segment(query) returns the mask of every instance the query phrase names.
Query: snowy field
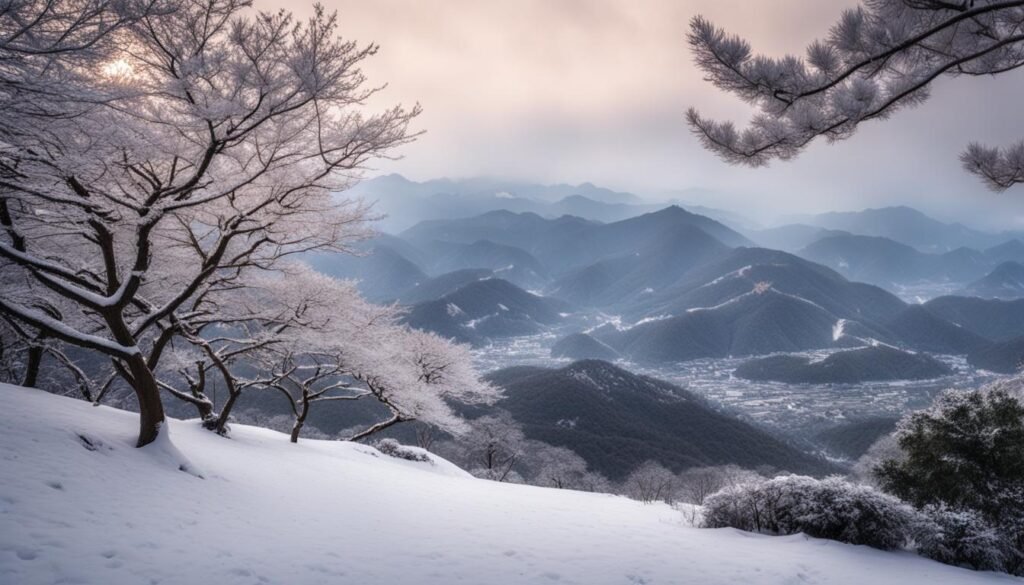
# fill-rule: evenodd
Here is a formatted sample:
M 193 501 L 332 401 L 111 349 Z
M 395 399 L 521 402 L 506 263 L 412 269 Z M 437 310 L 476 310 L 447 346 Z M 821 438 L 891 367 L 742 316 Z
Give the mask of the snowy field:
M 1021 583 L 1004 575 L 966 571 L 925 560 L 909 552 L 891 553 L 799 536 L 774 537 L 688 527 L 680 512 L 664 505 L 644 505 L 619 497 L 495 483 L 473 479 L 446 462 L 416 463 L 387 457 L 364 445 L 306 440 L 294 446 L 280 433 L 236 425 L 232 440 L 219 438 L 189 421 L 170 421 L 173 446 L 165 440 L 140 450 L 132 447 L 138 423 L 134 414 L 1 384 L 4 406 L 0 413 L 0 584 L 15 585 L 74 583 L 102 585 L 177 584 L 440 584 L 573 583 L 583 585 L 618 584 L 926 584 Z M 186 461 L 201 478 L 178 469 Z

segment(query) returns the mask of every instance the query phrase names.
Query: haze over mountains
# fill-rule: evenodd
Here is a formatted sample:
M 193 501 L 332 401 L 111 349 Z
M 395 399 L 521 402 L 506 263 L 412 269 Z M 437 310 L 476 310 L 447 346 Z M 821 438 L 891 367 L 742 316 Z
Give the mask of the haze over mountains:
M 1012 234 L 993 234 L 935 220 L 915 210 L 899 207 L 799 217 L 799 223 L 766 230 L 746 230 L 746 235 L 710 217 L 673 205 L 657 208 L 632 195 L 585 184 L 544 186 L 479 179 L 415 183 L 391 174 L 365 183 L 363 193 L 409 216 L 445 216 L 421 221 L 393 235 L 383 235 L 365 244 L 365 256 L 354 258 L 315 257 L 313 265 L 334 275 L 358 279 L 363 292 L 376 301 L 396 301 L 409 306 L 408 323 L 480 347 L 499 339 L 570 329 L 571 337 L 554 352 L 572 358 L 617 358 L 652 363 L 886 344 L 912 350 L 967 355 L 1024 333 L 1024 306 L 950 297 L 918 305 L 894 295 L 912 283 L 984 298 L 1014 299 L 1024 292 L 1020 278 L 1024 244 Z M 577 316 L 596 312 L 609 316 L 604 326 L 573 327 Z M 757 239 L 798 248 L 793 253 L 761 247 Z M 630 217 L 603 222 L 620 214 Z
M 729 361 L 732 382 L 837 385 L 849 390 L 859 384 L 936 380 L 934 387 L 968 369 L 1009 374 L 1024 364 L 1024 244 L 1017 234 L 992 234 L 937 221 L 915 210 L 900 207 L 802 217 L 795 223 L 767 229 L 748 229 L 753 222 L 711 210 L 718 219 L 678 205 L 649 205 L 635 196 L 592 186 L 541 186 L 484 180 L 412 182 L 392 174 L 363 184 L 393 217 L 382 225 L 390 232 L 363 243 L 361 257 L 312 256 L 313 266 L 335 276 L 357 279 L 362 292 L 375 301 L 403 304 L 407 324 L 468 344 L 491 368 L 514 364 L 517 344 L 539 345 L 537 356 L 558 367 L 515 366 L 491 373 L 491 379 L 507 390 L 506 399 L 478 414 L 508 411 L 529 437 L 575 450 L 594 468 L 615 478 L 627 473 L 638 458 L 657 460 L 673 469 L 719 463 L 758 464 L 817 474 L 828 467 L 811 452 L 858 453 L 893 419 L 843 410 L 823 414 L 819 435 L 803 435 L 801 448 L 749 424 L 748 413 L 723 410 L 676 385 L 630 373 L 628 369 L 681 367 L 696 360 Z M 839 430 L 862 420 L 887 422 Z M 715 421 L 716 430 L 693 421 Z

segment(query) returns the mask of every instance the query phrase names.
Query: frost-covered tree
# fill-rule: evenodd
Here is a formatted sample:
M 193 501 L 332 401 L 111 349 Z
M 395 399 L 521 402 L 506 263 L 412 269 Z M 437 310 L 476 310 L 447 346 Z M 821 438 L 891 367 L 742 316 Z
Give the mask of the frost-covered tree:
M 301 251 L 345 248 L 346 242 L 364 233 L 365 208 L 331 195 L 351 184 L 367 160 L 384 155 L 411 138 L 407 127 L 419 108 L 367 112 L 363 104 L 377 89 L 368 85 L 359 67 L 377 48 L 337 38 L 337 19 L 319 8 L 307 22 L 297 22 L 288 12 L 264 13 L 251 11 L 247 0 L 181 0 L 164 10 L 131 9 L 129 18 L 109 7 L 94 17 L 82 11 L 90 6 L 119 7 L 123 4 L 57 0 L 5 3 L 0 10 L 0 188 L 0 311 L 35 338 L 45 337 L 104 354 L 133 389 L 140 413 L 139 446 L 156 439 L 165 416 L 155 372 L 163 349 L 189 315 L 189 302 L 212 282 L 228 291 L 243 270 L 272 268 L 277 259 Z M 83 32 L 62 39 L 61 28 Z
M 249 389 L 269 389 L 284 397 L 293 415 L 292 440 L 297 441 L 314 403 L 373 399 L 388 409 L 390 417 L 352 435 L 351 440 L 362 439 L 400 422 L 419 421 L 451 433 L 463 432 L 465 424 L 448 402 L 483 403 L 494 401 L 498 394 L 495 388 L 480 380 L 471 366 L 467 349 L 435 335 L 413 330 L 399 322 L 401 313 L 396 306 L 374 305 L 361 298 L 354 284 L 318 273 L 303 264 L 281 265 L 278 272 L 238 281 L 241 290 L 230 291 L 231 302 L 211 315 L 212 328 L 188 333 L 186 348 L 169 354 L 162 366 L 176 372 L 188 388 L 177 388 L 161 374 L 163 388 L 196 407 L 209 428 L 223 433 L 239 395 Z M 228 397 L 217 411 L 205 388 L 207 378 L 217 376 L 228 390 Z M 190 322 L 208 322 L 204 316 Z
M 654 461 L 645 461 L 630 473 L 623 482 L 622 491 L 625 495 L 645 503 L 650 503 L 661 501 L 672 504 L 676 498 L 677 479 L 676 475 L 659 463 Z
M 865 0 L 857 7 L 845 11 L 826 37 L 810 43 L 805 57 L 789 56 L 774 58 L 753 54 L 749 42 L 728 33 L 699 16 L 691 20 L 688 38 L 697 64 L 711 83 L 751 104 L 758 111 L 746 129 L 737 129 L 732 123 L 709 120 L 692 108 L 686 113 L 691 127 L 705 146 L 729 163 L 762 166 L 774 159 L 792 159 L 818 136 L 832 142 L 850 137 L 862 122 L 885 119 L 903 108 L 919 105 L 929 97 L 930 84 L 940 76 L 976 76 L 1001 74 L 1024 66 L 1024 1 L 983 0 Z M 965 169 L 979 176 L 992 190 L 1003 190 L 1024 181 L 1024 141 L 1000 148 L 971 143 L 960 157 Z
M 437 452 L 444 457 L 454 462 L 476 477 L 493 481 L 521 483 L 524 477 L 519 472 L 529 443 L 520 427 L 507 411 L 499 411 L 498 413 L 477 418 L 469 422 L 469 431 L 454 441 L 447 441 L 438 445 Z
M 757 472 L 741 468 L 735 465 L 690 468 L 678 474 L 676 482 L 678 496 L 684 502 L 697 505 L 703 505 L 707 497 L 725 488 L 752 482 L 763 479 Z
M 352 363 L 348 375 L 364 387 L 372 398 L 387 408 L 390 413 L 388 418 L 352 435 L 349 440 L 358 441 L 401 422 L 420 421 L 452 434 L 461 434 L 471 431 L 468 423 L 452 409 L 451 403 L 476 404 L 492 404 L 501 394 L 494 386 L 479 379 L 471 364 L 468 346 L 454 343 L 435 334 L 393 324 L 377 338 L 377 343 L 365 345 Z
M 996 383 L 983 389 L 966 392 L 948 391 L 940 396 L 931 408 L 910 414 L 901 421 L 895 434 L 900 450 L 897 457 L 885 460 L 875 470 L 880 485 L 886 490 L 919 507 L 940 507 L 979 514 L 982 520 L 1002 535 L 1006 552 L 1004 570 L 1013 573 L 1024 572 L 1024 404 L 1021 379 Z M 950 526 L 960 526 L 968 534 L 979 532 L 974 521 L 967 522 L 952 518 Z
M 612 485 L 606 477 L 590 469 L 585 460 L 569 448 L 553 446 L 539 441 L 529 441 L 526 451 L 526 462 L 530 469 L 530 478 L 529 483 L 559 489 L 568 489 L 593 492 L 612 492 Z
M 20 323 L 0 314 L 0 381 L 17 384 L 27 387 L 39 387 L 58 394 L 79 396 L 92 402 L 114 379 L 108 375 L 105 383 L 96 379 L 81 368 L 75 359 L 68 355 L 66 348 L 61 342 L 48 338 L 45 334 L 22 327 Z
M 163 330 L 157 344 L 166 340 L 169 346 L 157 364 L 158 382 L 164 390 L 194 407 L 207 428 L 225 435 L 234 407 L 244 390 L 255 387 L 266 387 L 274 378 L 282 356 L 330 353 L 337 340 L 359 330 L 357 324 L 396 318 L 395 308 L 371 305 L 361 298 L 352 283 L 337 280 L 318 273 L 302 263 L 277 263 L 275 271 L 246 271 L 227 280 L 227 287 L 216 284 L 205 287 L 190 300 L 187 309 L 175 314 L 174 327 Z M 219 404 L 214 404 L 209 389 L 216 379 L 228 396 Z

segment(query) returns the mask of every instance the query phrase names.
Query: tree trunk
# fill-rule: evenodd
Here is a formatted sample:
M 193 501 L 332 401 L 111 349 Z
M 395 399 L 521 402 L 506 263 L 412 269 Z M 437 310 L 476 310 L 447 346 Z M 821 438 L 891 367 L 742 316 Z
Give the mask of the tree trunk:
M 227 424 L 231 412 L 241 392 L 239 391 L 229 391 L 229 395 L 219 415 L 213 428 L 219 435 L 226 435 L 227 431 Z
M 28 350 L 28 359 L 23 379 L 21 385 L 25 387 L 36 387 L 39 372 L 44 351 L 42 346 L 30 346 Z
M 302 408 L 296 419 L 291 432 L 291 443 L 297 443 L 300 435 L 301 430 L 304 425 L 304 422 L 308 414 L 309 408 L 309 401 L 304 398 L 302 404 Z
M 217 417 L 214 415 L 212 402 L 207 401 L 198 401 L 194 403 L 196 407 L 200 418 L 204 427 L 211 430 L 216 425 Z
M 156 380 L 140 353 L 128 359 L 124 360 L 128 367 L 132 377 L 132 385 L 138 401 L 140 413 L 140 429 L 136 447 L 142 447 L 155 441 L 158 436 L 165 421 L 165 416 L 159 389 Z

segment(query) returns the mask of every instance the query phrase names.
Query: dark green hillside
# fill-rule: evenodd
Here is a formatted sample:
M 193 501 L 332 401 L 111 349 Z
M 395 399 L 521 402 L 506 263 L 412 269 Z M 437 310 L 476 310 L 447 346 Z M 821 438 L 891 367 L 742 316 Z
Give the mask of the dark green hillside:
M 986 299 L 955 296 L 944 296 L 929 301 L 923 305 L 931 313 L 949 321 L 977 335 L 994 341 L 1007 340 L 1024 335 L 1024 299 L 1010 300 Z
M 975 367 L 999 373 L 1010 374 L 1019 373 L 1024 366 L 1024 336 L 1014 339 L 998 342 L 968 355 L 968 362 Z
M 817 384 L 847 384 L 874 381 L 931 379 L 951 374 L 952 370 L 941 362 L 925 354 L 916 354 L 885 346 L 874 346 L 834 353 L 819 361 L 812 363 L 808 357 L 782 355 L 753 360 L 741 364 L 734 373 L 738 377 L 751 380 Z
M 696 466 L 732 463 L 748 467 L 765 465 L 800 473 L 822 474 L 832 471 L 829 465 L 786 444 L 754 426 L 713 410 L 701 399 L 683 389 L 662 381 L 634 374 L 605 362 L 588 359 L 560 369 L 515 368 L 497 371 L 488 378 L 505 389 L 505 397 L 497 406 L 508 410 L 523 426 L 529 437 L 570 448 L 580 454 L 591 467 L 615 479 L 622 478 L 640 462 L 650 459 L 656 460 L 675 470 Z

